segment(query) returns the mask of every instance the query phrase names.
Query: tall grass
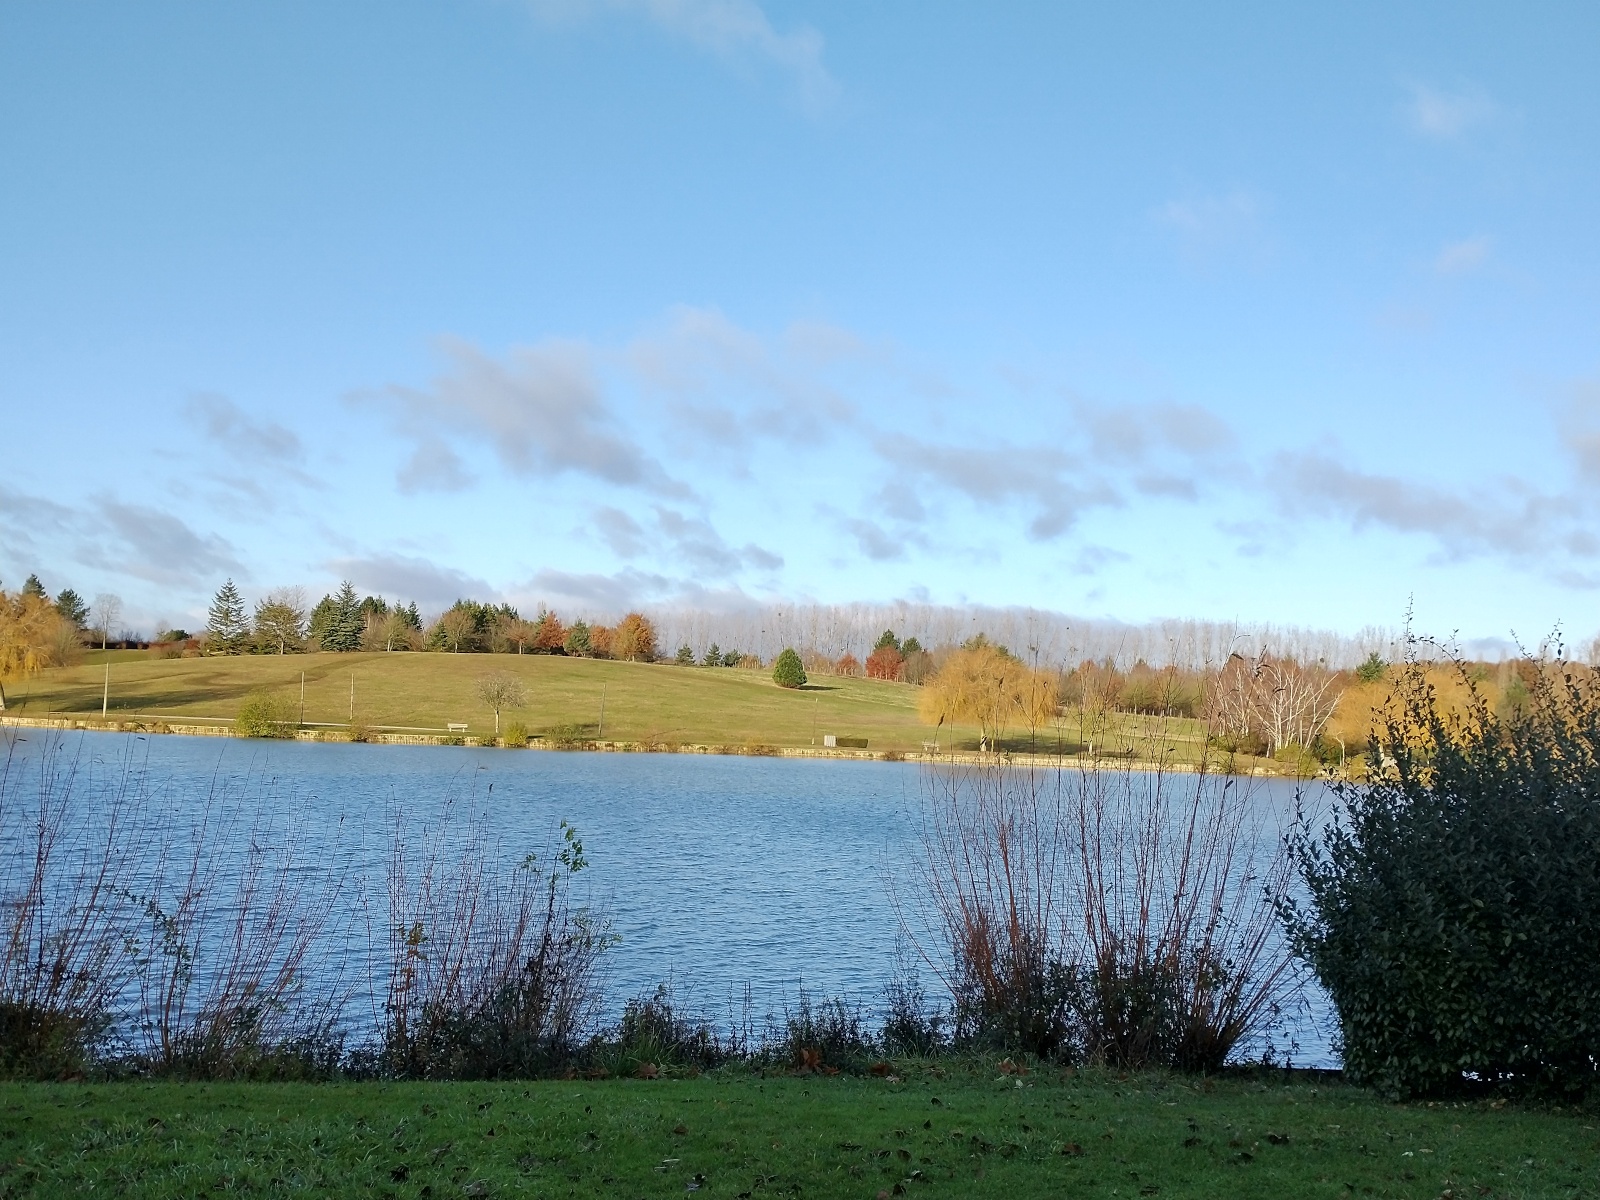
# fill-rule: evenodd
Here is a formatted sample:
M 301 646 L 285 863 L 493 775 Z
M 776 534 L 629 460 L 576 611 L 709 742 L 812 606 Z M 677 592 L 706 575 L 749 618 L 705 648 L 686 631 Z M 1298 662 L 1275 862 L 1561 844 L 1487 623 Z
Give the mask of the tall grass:
M 802 994 L 756 1033 L 747 992 L 743 1021 L 722 1032 L 664 992 L 631 1001 L 614 1027 L 602 1027 L 602 965 L 613 938 L 607 919 L 584 896 L 585 846 L 566 823 L 537 854 L 503 845 L 483 799 L 451 797 L 425 822 L 390 804 L 386 855 L 360 904 L 332 846 L 309 843 L 306 811 L 231 779 L 192 799 L 151 792 L 131 756 L 103 770 L 54 741 L 28 759 L 11 740 L 0 779 L 0 1072 L 45 1078 L 95 1071 L 206 1079 L 314 1077 L 341 1071 L 414 1079 L 515 1078 L 578 1071 L 652 1075 L 664 1069 L 703 1070 L 735 1060 L 784 1070 L 860 1070 L 881 1054 L 925 1055 L 960 1046 L 1116 1065 L 1210 1070 L 1257 1050 L 1298 981 L 1274 915 L 1291 878 L 1273 812 L 1232 779 L 1104 766 L 936 768 L 924 775 L 922 846 L 912 874 L 895 885 L 905 929 L 950 993 L 949 1011 L 929 1003 L 914 972 L 903 962 L 876 1013 L 861 1002 Z M 367 914 L 368 956 L 355 956 L 334 912 Z M 348 1016 L 364 989 L 372 1018 L 352 1051 Z
M 549 851 L 507 862 L 498 852 L 484 807 L 448 801 L 439 819 L 416 831 L 396 815 L 379 907 L 385 911 L 382 951 L 363 976 L 344 972 L 349 940 L 334 914 L 360 910 L 342 901 L 353 888 L 331 847 L 310 844 L 304 810 L 252 789 L 251 780 L 216 780 L 198 801 L 152 794 L 131 753 L 106 769 L 54 739 L 31 755 L 11 736 L 0 775 L 0 1075 L 53 1079 L 90 1072 L 204 1079 L 319 1077 L 344 1069 L 420 1078 L 487 1078 L 541 1074 L 573 1062 L 599 1032 L 601 955 L 612 940 L 605 921 L 576 900 L 572 882 L 587 865 L 578 832 L 564 824 Z M 364 987 L 373 999 L 372 1041 L 347 1052 L 349 1001 Z
M 894 885 L 903 923 L 952 994 L 957 1040 L 993 1044 L 1050 1058 L 1088 1060 L 1126 1067 L 1161 1065 L 1188 1070 L 1214 1070 L 1241 1052 L 1258 1050 L 1299 980 L 1275 915 L 1292 877 L 1275 814 L 1238 782 L 1209 775 L 1081 763 L 1050 770 L 1001 766 L 934 768 L 925 776 L 920 854 L 912 873 Z
M 337 868 L 307 869 L 311 857 L 297 812 L 275 820 L 268 805 L 220 793 L 216 784 L 188 825 L 169 817 L 168 837 L 139 891 L 126 894 L 141 916 L 138 935 L 130 940 L 139 999 L 133 1061 L 153 1074 L 211 1078 L 324 1076 L 337 1068 L 342 1050 L 341 1018 L 346 996 L 339 970 L 324 954 L 312 970 L 312 958 L 327 931 L 347 882 Z
M 127 914 L 119 898 L 141 853 L 145 834 L 146 797 L 127 759 L 109 777 L 92 782 L 81 759 L 67 755 L 61 739 L 46 739 L 33 759 L 18 751 L 22 738 L 7 734 L 0 771 L 0 1019 L 0 1074 L 39 1077 L 67 1076 L 87 1070 L 113 1030 L 118 995 L 128 975 Z M 82 790 L 94 791 L 94 820 L 85 820 Z

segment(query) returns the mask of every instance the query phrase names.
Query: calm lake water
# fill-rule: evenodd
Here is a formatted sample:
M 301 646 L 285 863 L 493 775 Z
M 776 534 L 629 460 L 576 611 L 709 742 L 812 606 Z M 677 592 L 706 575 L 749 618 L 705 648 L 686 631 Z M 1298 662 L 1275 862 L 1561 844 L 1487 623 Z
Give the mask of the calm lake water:
M 57 744 L 98 773 L 115 774 L 129 761 L 177 808 L 199 807 L 208 791 L 258 796 L 303 811 L 310 843 L 321 857 L 381 890 L 391 812 L 426 822 L 453 796 L 480 801 L 510 856 L 549 849 L 559 820 L 569 820 L 581 833 L 590 867 L 580 878 L 609 914 L 620 942 L 607 956 L 608 1008 L 670 979 L 678 995 L 712 1018 L 725 1019 L 747 984 L 753 988 L 757 1017 L 794 999 L 802 986 L 813 995 L 845 995 L 873 1004 L 893 971 L 898 924 L 885 879 L 914 854 L 925 769 L 913 764 L 708 756 L 488 751 L 467 748 L 247 742 L 203 738 L 94 734 Z M 1332 1066 L 1326 1003 L 1316 995 L 1288 1031 L 1299 1043 L 1298 1064 Z M 1256 784 L 1265 802 L 1292 807 L 1294 786 L 1274 781 Z M 49 739 L 30 730 L 17 750 L 32 757 Z M 924 987 L 936 996 L 939 984 L 924 971 Z

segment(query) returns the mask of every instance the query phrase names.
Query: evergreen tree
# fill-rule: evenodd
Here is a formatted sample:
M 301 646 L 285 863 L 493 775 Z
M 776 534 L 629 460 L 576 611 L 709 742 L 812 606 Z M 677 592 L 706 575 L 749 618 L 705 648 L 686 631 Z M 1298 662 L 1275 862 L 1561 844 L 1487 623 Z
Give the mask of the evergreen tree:
M 1388 665 L 1374 650 L 1369 656 L 1356 670 L 1357 678 L 1362 682 L 1367 683 L 1379 681 L 1384 677 L 1387 671 Z
M 789 688 L 799 688 L 808 681 L 800 656 L 793 648 L 785 648 L 776 660 L 773 675 L 774 682 L 780 687 Z
M 692 648 L 689 644 L 685 643 L 680 645 L 676 653 L 675 660 L 676 664 L 682 666 L 693 666 L 695 661 Z
M 249 636 L 250 628 L 246 618 L 244 601 L 230 577 L 217 592 L 209 609 L 207 630 L 210 652 L 224 654 L 236 654 L 241 652 Z
M 86 628 L 89 616 L 89 606 L 75 590 L 67 588 L 61 591 L 55 601 L 55 606 L 59 614 L 79 629 Z
M 914 637 L 906 638 L 903 644 L 899 647 L 903 656 L 909 659 L 912 655 L 924 652 L 918 639 Z
M 873 647 L 874 651 L 881 650 L 887 647 L 900 652 L 901 646 L 898 636 L 891 630 L 885 630 L 876 641 Z
M 321 640 L 322 649 L 340 652 L 349 652 L 359 650 L 365 622 L 361 599 L 349 580 L 342 582 L 339 592 L 333 601 L 330 625 Z
M 587 623 L 580 619 L 574 622 L 567 630 L 563 648 L 566 654 L 572 656 L 586 656 L 592 653 L 593 647 L 590 628 Z
M 721 665 L 721 652 L 717 643 L 713 642 L 706 652 L 701 665 L 708 667 L 716 667 Z
M 414 601 L 409 603 L 405 609 L 400 611 L 407 625 L 413 630 L 421 631 L 422 625 L 420 613 Z
M 30 574 L 24 584 L 22 590 L 22 595 L 26 597 L 30 596 L 43 599 L 49 598 L 37 574 Z

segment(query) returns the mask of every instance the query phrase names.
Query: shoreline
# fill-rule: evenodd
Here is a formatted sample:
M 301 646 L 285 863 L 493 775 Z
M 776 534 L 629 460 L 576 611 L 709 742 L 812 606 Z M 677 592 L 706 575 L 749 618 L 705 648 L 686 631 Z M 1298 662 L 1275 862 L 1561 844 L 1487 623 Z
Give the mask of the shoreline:
M 760 743 L 705 743 L 649 742 L 615 739 L 554 738 L 531 736 L 525 749 L 550 752 L 653 753 L 914 763 L 968 766 L 1093 765 L 1146 772 L 1199 773 L 1196 764 L 1113 757 L 1089 759 L 1082 755 L 1028 754 L 930 750 L 878 750 L 807 746 L 782 746 Z M 235 738 L 231 718 L 171 718 L 139 713 L 128 719 L 102 719 L 75 716 L 27 717 L 0 713 L 0 728 L 31 728 L 78 732 Z M 372 726 L 353 738 L 349 727 L 334 725 L 315 728 L 298 727 L 291 738 L 242 740 L 460 747 L 515 750 L 494 736 Z M 1231 774 L 1217 765 L 1210 773 L 1249 778 L 1300 778 L 1258 766 Z

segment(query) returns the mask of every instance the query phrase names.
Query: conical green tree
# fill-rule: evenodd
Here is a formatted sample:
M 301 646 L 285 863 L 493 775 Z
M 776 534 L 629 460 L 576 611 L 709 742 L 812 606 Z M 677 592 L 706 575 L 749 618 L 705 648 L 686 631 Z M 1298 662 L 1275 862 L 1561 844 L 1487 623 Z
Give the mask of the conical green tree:
M 61 616 L 80 629 L 87 628 L 90 610 L 89 606 L 75 590 L 69 587 L 62 590 L 56 598 L 55 605 Z
M 776 660 L 773 675 L 774 682 L 780 687 L 789 688 L 799 688 L 808 681 L 800 656 L 793 648 L 785 648 Z
M 209 610 L 207 630 L 210 652 L 220 654 L 237 654 L 243 649 L 250 632 L 243 600 L 230 577 L 215 595 Z
M 364 624 L 361 599 L 350 581 L 344 581 L 337 595 L 332 598 L 331 607 L 319 640 L 322 648 L 329 651 L 348 652 L 359 650 Z

